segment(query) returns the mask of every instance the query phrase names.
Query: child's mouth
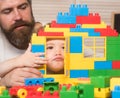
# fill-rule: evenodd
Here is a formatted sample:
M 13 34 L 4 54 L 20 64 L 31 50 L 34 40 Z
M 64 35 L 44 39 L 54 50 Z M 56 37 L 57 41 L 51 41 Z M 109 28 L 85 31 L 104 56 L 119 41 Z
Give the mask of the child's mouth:
M 62 61 L 65 60 L 61 57 L 55 57 L 54 60 L 58 61 Z

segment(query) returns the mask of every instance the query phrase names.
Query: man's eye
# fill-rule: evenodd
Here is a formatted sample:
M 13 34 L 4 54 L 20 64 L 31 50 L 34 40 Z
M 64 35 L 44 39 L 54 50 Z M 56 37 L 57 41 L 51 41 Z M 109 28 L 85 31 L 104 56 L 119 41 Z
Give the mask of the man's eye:
M 26 9 L 27 7 L 27 5 L 25 4 L 23 5 L 22 5 L 18 8 L 22 9 Z
M 3 12 L 4 14 L 8 14 L 12 11 L 8 9 L 6 10 L 4 10 Z
M 46 48 L 48 49 L 53 49 L 53 46 L 49 46 L 49 47 Z

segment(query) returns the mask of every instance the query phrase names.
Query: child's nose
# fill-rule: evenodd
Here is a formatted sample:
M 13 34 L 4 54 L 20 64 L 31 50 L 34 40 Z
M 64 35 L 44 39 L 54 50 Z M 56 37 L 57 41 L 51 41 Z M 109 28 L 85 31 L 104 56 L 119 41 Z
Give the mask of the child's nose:
M 56 55 L 61 55 L 61 51 L 62 52 L 60 49 L 56 49 Z

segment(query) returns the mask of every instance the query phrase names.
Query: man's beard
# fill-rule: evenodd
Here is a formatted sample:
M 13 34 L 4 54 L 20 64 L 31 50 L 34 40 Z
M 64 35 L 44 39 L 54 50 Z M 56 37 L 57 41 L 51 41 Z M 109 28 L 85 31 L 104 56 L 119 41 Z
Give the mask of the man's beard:
M 7 30 L 1 26 L 1 29 L 9 41 L 12 45 L 19 49 L 27 49 L 28 46 L 31 39 L 32 32 L 35 22 L 33 18 L 31 22 L 29 22 L 21 20 L 17 21 L 16 23 L 11 26 L 9 30 Z M 21 27 L 19 26 L 23 26 L 23 28 L 19 30 L 16 30 L 17 27 Z

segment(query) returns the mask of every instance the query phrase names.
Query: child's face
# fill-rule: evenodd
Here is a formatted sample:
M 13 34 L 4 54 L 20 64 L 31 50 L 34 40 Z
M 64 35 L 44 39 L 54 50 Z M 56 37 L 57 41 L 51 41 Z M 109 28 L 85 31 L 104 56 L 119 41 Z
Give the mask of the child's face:
M 48 40 L 47 43 L 46 48 L 47 46 L 46 51 L 46 58 L 48 59 L 48 63 L 47 66 L 48 70 L 55 72 L 58 72 L 64 69 L 64 44 L 65 40 L 63 39 L 50 39 L 52 40 Z

